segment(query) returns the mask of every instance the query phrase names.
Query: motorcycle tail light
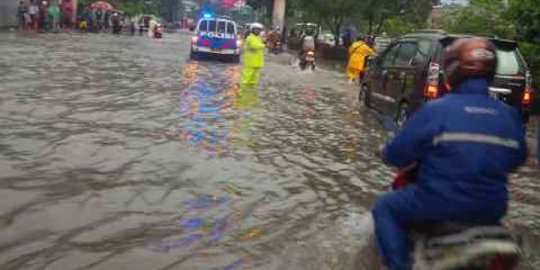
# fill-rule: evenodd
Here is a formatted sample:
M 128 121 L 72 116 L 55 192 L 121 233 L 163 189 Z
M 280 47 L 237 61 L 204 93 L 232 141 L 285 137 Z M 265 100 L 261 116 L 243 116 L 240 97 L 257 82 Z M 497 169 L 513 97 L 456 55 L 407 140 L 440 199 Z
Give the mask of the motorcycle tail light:
M 191 39 L 192 44 L 196 44 L 198 41 L 198 36 L 192 36 Z
M 439 92 L 439 81 L 440 69 L 440 65 L 434 62 L 430 63 L 428 75 L 426 85 L 424 91 L 424 97 L 428 99 L 434 99 L 438 97 L 440 93 Z
M 312 51 L 308 51 L 307 54 L 308 55 L 310 56 L 314 56 L 314 52 Z
M 532 102 L 532 91 L 529 87 L 528 89 L 525 89 L 523 94 L 522 103 L 524 105 L 530 105 Z

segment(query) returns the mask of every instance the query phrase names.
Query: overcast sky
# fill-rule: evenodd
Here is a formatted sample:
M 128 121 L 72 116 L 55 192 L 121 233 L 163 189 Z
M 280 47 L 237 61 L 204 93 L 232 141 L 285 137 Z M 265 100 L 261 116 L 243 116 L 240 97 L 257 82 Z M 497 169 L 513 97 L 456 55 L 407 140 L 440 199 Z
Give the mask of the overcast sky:
M 460 4 L 464 5 L 468 3 L 468 0 L 441 0 L 441 3 L 444 4 Z

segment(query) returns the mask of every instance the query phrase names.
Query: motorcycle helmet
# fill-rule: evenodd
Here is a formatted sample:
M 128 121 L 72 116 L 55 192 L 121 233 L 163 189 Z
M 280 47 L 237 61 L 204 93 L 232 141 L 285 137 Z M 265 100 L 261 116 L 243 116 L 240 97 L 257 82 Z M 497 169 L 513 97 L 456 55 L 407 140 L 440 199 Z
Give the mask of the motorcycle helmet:
M 449 85 L 453 88 L 457 86 L 465 79 L 469 77 L 481 77 L 486 78 L 491 82 L 495 75 L 497 63 L 496 47 L 486 38 L 473 37 L 469 38 L 462 38 L 455 41 L 445 50 L 444 57 L 444 62 L 443 66 L 446 80 Z
M 263 30 L 264 26 L 262 24 L 258 23 L 253 23 L 251 24 L 250 25 L 250 30 L 253 31 L 254 29 Z

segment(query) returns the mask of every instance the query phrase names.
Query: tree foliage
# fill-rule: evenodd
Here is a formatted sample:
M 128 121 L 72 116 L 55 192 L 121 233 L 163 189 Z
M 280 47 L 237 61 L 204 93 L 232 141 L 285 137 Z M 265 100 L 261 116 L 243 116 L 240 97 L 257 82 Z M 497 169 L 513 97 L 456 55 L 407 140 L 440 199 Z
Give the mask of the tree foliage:
M 516 26 L 516 31 L 519 38 L 532 42 L 540 43 L 540 2 L 537 0 L 514 0 L 510 2 L 510 6 L 507 16 L 514 22 Z
M 444 16 L 443 23 L 445 29 L 451 32 L 460 33 L 483 34 L 493 34 L 503 38 L 514 39 L 520 41 L 520 47 L 529 65 L 532 69 L 534 79 L 536 83 L 540 83 L 540 6 L 537 0 L 511 0 L 508 8 L 505 7 L 502 0 L 471 0 L 470 5 L 466 7 L 455 9 Z
M 305 11 L 308 18 L 320 18 L 320 22 L 323 23 L 337 36 L 345 22 L 351 22 L 362 23 L 363 27 L 362 32 L 367 33 L 379 33 L 384 30 L 388 32 L 400 32 L 405 29 L 418 28 L 425 25 L 433 4 L 438 4 L 440 0 L 365 0 L 361 1 L 355 0 L 295 0 L 297 9 Z M 391 29 L 395 26 L 398 29 Z
M 451 32 L 458 33 L 481 34 L 490 34 L 513 39 L 516 37 L 516 31 L 513 23 L 508 21 L 504 5 L 501 0 L 471 0 L 470 4 L 465 7 L 454 9 L 443 16 L 443 24 L 445 29 Z
M 157 0 L 152 1 L 148 0 L 104 0 L 108 2 L 113 5 L 116 9 L 121 10 L 128 16 L 134 16 L 140 14 L 150 14 L 159 15 L 159 1 Z M 84 7 L 98 0 L 80 0 L 79 5 Z
M 320 18 L 323 23 L 331 30 L 334 36 L 339 37 L 340 31 L 345 19 L 349 16 L 353 15 L 357 11 L 359 6 L 357 1 L 351 0 L 334 0 L 330 1 L 326 0 L 297 0 L 300 7 L 305 11 Z M 335 41 L 338 42 L 339 38 Z

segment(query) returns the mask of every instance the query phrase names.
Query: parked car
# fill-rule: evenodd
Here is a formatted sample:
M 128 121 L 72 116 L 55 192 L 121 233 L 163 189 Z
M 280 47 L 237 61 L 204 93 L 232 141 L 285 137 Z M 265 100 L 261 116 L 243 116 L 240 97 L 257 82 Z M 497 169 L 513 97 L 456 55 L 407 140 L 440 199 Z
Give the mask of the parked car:
M 197 57 L 202 54 L 213 56 L 227 56 L 236 62 L 239 62 L 242 44 L 242 40 L 236 23 L 230 19 L 209 17 L 203 17 L 198 22 L 193 35 L 191 37 L 191 52 L 190 56 L 192 59 Z
M 443 49 L 459 38 L 471 36 L 469 35 L 451 34 L 442 30 L 428 29 L 405 35 L 393 41 L 388 47 L 375 58 L 369 61 L 368 70 L 360 82 L 360 91 L 359 100 L 368 106 L 374 108 L 386 115 L 393 116 L 399 128 L 406 122 L 410 115 L 426 102 L 444 95 L 449 91 L 445 83 L 442 67 Z M 520 113 L 524 123 L 528 122 L 532 95 L 531 75 L 526 63 L 519 49 L 516 41 L 501 39 L 494 36 L 485 36 L 495 44 L 499 61 L 493 85 L 490 89 L 490 94 L 493 98 L 503 101 L 517 109 Z

